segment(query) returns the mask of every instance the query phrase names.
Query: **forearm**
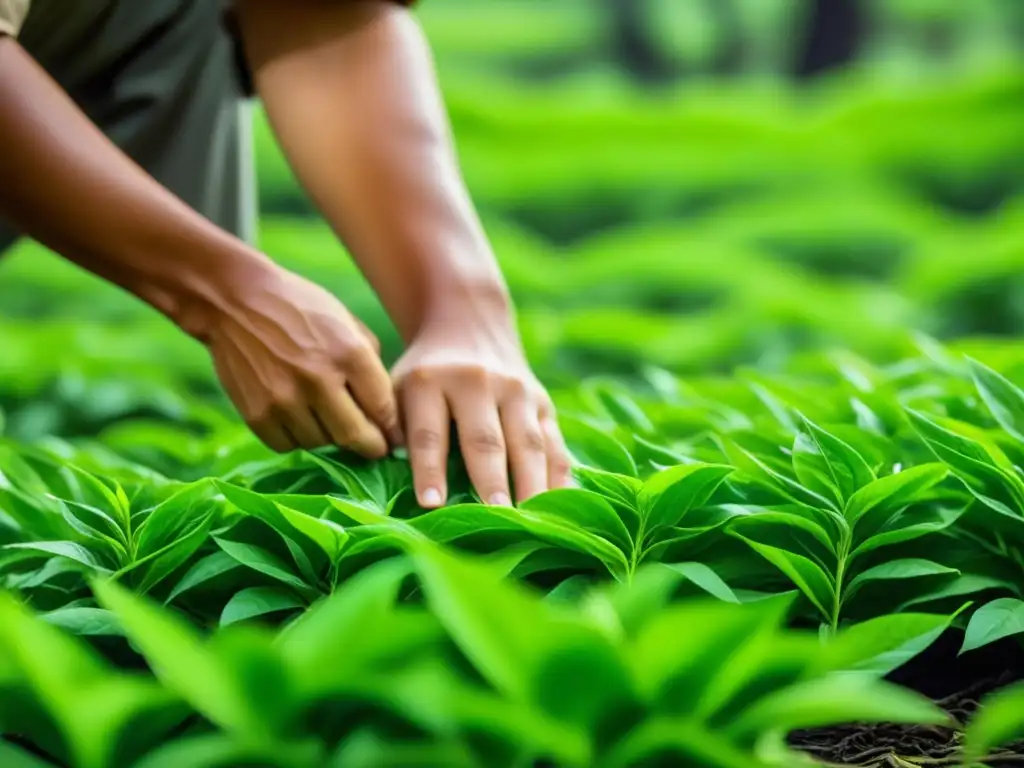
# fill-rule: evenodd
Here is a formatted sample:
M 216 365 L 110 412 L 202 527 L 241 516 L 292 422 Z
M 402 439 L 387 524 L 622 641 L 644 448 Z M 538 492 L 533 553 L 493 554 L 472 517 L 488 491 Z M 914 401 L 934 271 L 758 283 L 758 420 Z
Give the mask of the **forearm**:
M 136 294 L 194 335 L 202 336 L 207 315 L 227 297 L 225 291 L 245 275 L 254 275 L 268 260 L 204 219 L 149 176 L 100 132 L 70 99 L 12 38 L 0 37 L 0 217 L 80 266 Z
M 348 248 L 375 289 L 405 340 L 412 340 L 424 326 L 482 318 L 500 325 L 512 323 L 506 288 L 460 174 L 428 47 L 414 18 L 394 3 L 244 0 L 237 7 L 248 55 L 253 64 L 257 88 L 285 153 L 305 189 Z

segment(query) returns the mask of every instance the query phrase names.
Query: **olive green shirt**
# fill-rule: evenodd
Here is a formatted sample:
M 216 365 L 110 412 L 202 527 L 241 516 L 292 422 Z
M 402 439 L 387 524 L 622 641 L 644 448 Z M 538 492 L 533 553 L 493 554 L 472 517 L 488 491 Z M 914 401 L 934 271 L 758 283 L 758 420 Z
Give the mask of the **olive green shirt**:
M 28 13 L 32 0 L 0 0 L 0 35 L 7 35 L 17 37 Z M 398 0 L 402 4 L 411 6 L 415 0 Z M 145 0 L 133 0 L 137 2 L 145 2 Z

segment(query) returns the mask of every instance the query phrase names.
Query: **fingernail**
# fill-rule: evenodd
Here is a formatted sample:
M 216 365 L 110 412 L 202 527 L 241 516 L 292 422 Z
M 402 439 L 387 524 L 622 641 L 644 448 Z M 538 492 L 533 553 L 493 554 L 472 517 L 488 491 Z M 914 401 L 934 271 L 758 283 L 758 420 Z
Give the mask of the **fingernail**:
M 493 494 L 492 494 L 489 500 L 489 504 L 493 506 L 511 506 L 511 501 L 509 495 L 503 492 L 498 492 Z
M 435 488 L 431 488 L 424 490 L 421 496 L 421 505 L 425 507 L 435 507 L 440 505 L 443 501 L 442 496 L 439 490 Z

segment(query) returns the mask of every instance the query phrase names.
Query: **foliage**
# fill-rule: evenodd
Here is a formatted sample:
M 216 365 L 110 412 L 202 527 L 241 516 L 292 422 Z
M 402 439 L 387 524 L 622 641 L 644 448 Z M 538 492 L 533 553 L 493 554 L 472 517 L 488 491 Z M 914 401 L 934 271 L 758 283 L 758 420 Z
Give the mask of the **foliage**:
M 2 605 L 0 711 L 23 713 L 2 725 L 19 757 L 27 744 L 71 766 L 234 765 L 241 761 L 278 765 L 380 764 L 384 758 L 445 765 L 654 765 L 670 756 L 709 766 L 797 764 L 784 739 L 794 729 L 857 720 L 947 722 L 927 701 L 882 680 L 948 631 L 963 632 L 963 654 L 1024 632 L 1024 581 L 1020 551 L 1023 390 L 992 368 L 927 344 L 931 355 L 880 368 L 846 354 L 818 360 L 802 374 L 683 380 L 652 369 L 643 388 L 599 378 L 558 394 L 580 487 L 542 494 L 514 509 L 482 505 L 453 457 L 448 505 L 429 512 L 416 506 L 407 464 L 400 456 L 370 464 L 335 451 L 276 455 L 223 431 L 192 438 L 196 449 L 149 453 L 150 467 L 131 458 L 130 421 L 111 437 L 0 444 L 0 580 L 9 594 Z M 980 755 L 1018 732 L 1001 693 L 968 730 L 967 747 Z M 180 448 L 173 424 L 166 422 L 167 443 Z

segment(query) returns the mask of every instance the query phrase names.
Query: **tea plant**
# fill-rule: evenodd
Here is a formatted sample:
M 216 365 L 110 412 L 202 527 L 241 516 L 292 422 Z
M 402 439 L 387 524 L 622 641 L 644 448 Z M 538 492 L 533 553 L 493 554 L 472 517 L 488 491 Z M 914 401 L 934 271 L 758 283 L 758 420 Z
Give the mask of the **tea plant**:
M 848 720 L 945 723 L 948 717 L 924 699 L 870 676 L 835 675 L 835 671 L 899 643 L 899 630 L 838 636 L 824 647 L 816 636 L 784 630 L 788 599 L 741 607 L 708 599 L 669 605 L 665 571 L 641 569 L 633 585 L 593 592 L 579 609 L 557 605 L 505 578 L 490 562 L 464 558 L 421 542 L 410 547 L 410 554 L 368 567 L 277 635 L 256 627 L 226 627 L 206 639 L 179 616 L 107 579 L 93 582 L 96 595 L 152 669 L 155 678 L 115 670 L 92 650 L 33 617 L 8 596 L 0 604 L 2 729 L 77 767 L 189 765 L 232 765 L 253 760 L 272 766 L 366 765 L 400 755 L 419 764 L 519 766 L 544 758 L 563 766 L 650 766 L 667 757 L 705 767 L 792 765 L 801 759 L 783 744 L 787 730 Z M 401 597 L 413 573 L 425 597 L 425 605 Z M 907 618 L 915 631 L 944 622 L 941 616 Z

